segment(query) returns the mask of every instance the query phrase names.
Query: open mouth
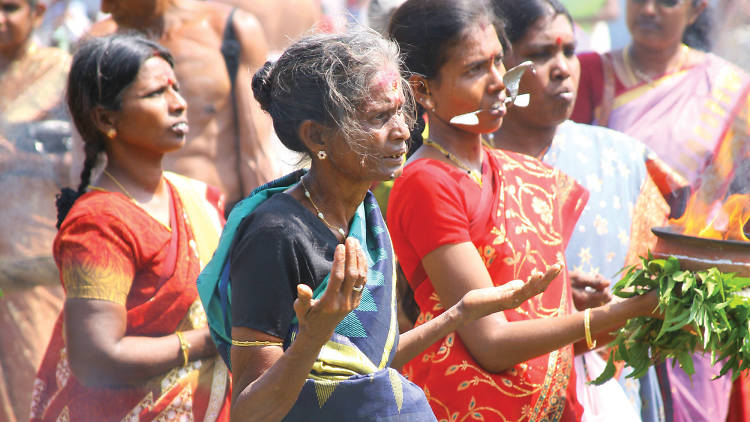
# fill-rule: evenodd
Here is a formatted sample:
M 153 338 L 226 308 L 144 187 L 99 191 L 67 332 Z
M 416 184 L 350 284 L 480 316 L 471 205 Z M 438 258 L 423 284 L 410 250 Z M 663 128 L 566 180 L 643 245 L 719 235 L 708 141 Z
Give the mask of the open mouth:
M 187 134 L 189 131 L 189 127 L 187 123 L 185 122 L 180 122 L 175 124 L 171 126 L 172 131 L 178 134 L 183 135 Z
M 504 98 L 502 99 L 497 101 L 490 106 L 488 110 L 490 114 L 494 115 L 503 114 L 505 113 L 506 109 L 506 99 Z

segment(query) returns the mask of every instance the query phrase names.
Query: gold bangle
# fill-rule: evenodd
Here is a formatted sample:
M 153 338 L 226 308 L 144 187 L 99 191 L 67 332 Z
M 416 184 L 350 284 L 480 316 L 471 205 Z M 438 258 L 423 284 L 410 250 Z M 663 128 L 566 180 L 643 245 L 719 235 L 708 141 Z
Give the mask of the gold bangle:
M 187 366 L 189 362 L 189 350 L 191 346 L 189 342 L 185 339 L 183 333 L 177 330 L 176 334 L 178 338 L 180 345 L 181 352 L 183 357 L 183 366 Z
M 592 341 L 591 333 L 590 328 L 590 307 L 584 311 L 584 323 L 585 339 L 589 350 L 596 348 L 596 340 Z
M 259 341 L 245 341 L 235 340 L 233 338 L 231 342 L 233 346 L 245 347 L 256 346 L 281 346 L 284 344 L 281 342 Z

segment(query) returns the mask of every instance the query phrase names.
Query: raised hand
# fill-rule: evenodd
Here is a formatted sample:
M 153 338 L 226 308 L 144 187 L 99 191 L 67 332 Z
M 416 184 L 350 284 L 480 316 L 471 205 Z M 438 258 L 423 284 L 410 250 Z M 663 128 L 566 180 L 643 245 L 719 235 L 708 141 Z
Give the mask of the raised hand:
M 347 238 L 344 244 L 339 244 L 335 250 L 331 273 L 326 289 L 319 299 L 313 299 L 313 293 L 309 286 L 299 283 L 297 287 L 298 297 L 294 303 L 294 309 L 299 321 L 300 335 L 304 332 L 309 336 L 315 337 L 324 342 L 330 338 L 334 329 L 345 316 L 359 305 L 362 291 L 367 280 L 367 261 L 359 241 L 353 238 Z
M 517 307 L 530 298 L 544 291 L 560 272 L 562 267 L 559 263 L 548 267 L 544 273 L 534 270 L 526 282 L 519 280 L 513 280 L 501 286 L 491 287 L 472 290 L 465 294 L 461 300 L 460 306 L 468 321 L 496 312 Z

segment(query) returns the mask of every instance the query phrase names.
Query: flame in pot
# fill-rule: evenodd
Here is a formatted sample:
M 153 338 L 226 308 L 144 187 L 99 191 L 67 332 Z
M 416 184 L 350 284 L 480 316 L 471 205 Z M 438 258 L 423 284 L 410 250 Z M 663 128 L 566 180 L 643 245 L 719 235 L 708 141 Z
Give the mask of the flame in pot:
M 718 201 L 708 204 L 698 200 L 696 195 L 692 196 L 687 205 L 686 211 L 680 218 L 670 220 L 670 224 L 678 231 L 685 235 L 714 239 L 744 241 L 750 241 L 748 234 L 750 227 L 750 194 L 732 194 L 722 203 Z

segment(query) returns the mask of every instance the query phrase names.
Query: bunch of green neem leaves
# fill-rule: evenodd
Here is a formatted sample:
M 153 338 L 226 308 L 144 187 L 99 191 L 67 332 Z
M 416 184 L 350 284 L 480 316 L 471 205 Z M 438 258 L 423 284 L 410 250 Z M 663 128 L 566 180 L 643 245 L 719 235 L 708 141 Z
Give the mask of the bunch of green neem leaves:
M 712 354 L 714 362 L 725 360 L 719 376 L 732 372 L 735 379 L 742 370 L 750 368 L 750 298 L 739 292 L 750 285 L 750 279 L 722 273 L 716 268 L 695 272 L 680 269 L 679 261 L 673 257 L 666 259 L 656 259 L 649 253 L 648 258 L 641 258 L 643 265 L 636 265 L 623 269 L 625 275 L 613 288 L 614 295 L 625 298 L 643 294 L 658 288 L 659 298 L 658 307 L 664 318 L 642 317 L 632 318 L 617 332 L 616 337 L 608 346 L 613 348 L 604 371 L 592 384 L 601 385 L 615 375 L 614 360 L 621 360 L 634 369 L 628 377 L 642 377 L 650 366 L 667 358 L 674 358 L 688 375 L 695 373 L 691 356 L 696 350 L 701 349 Z

